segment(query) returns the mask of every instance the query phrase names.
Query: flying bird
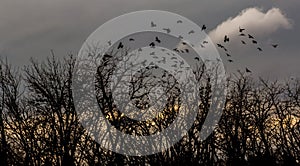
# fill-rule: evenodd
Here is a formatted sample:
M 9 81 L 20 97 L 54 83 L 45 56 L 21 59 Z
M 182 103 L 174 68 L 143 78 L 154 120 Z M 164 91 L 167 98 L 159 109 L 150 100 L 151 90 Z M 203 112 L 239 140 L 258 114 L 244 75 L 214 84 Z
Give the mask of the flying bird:
M 242 33 L 240 34 L 238 35 L 240 36 L 247 36 L 243 33 Z
M 125 46 L 121 43 L 123 42 L 120 42 L 117 48 L 118 49 L 123 48 Z
M 164 28 L 162 29 L 168 33 L 169 33 L 171 32 L 170 28 Z
M 251 73 L 251 69 L 250 71 L 246 66 L 246 71 L 247 73 Z
M 186 53 L 189 53 L 189 49 L 185 49 Z
M 262 51 L 262 48 L 258 47 L 257 49 L 260 51 Z
M 244 29 L 240 27 L 239 28 L 239 32 L 241 33 L 246 29 Z
M 242 44 L 246 44 L 246 42 L 242 40 L 241 39 Z
M 135 41 L 135 39 L 131 38 L 130 37 L 129 41 Z
M 201 29 L 203 31 L 204 29 L 205 31 L 207 27 L 205 26 L 207 25 L 203 25 Z
M 227 57 L 231 57 L 231 55 L 227 53 L 226 52 Z
M 234 61 L 232 59 L 228 59 L 228 62 L 232 63 Z
M 161 41 L 157 36 L 155 39 L 156 42 L 161 43 Z
M 186 42 L 182 42 L 183 45 L 187 45 L 187 43 Z
M 254 44 L 257 44 L 257 41 L 256 40 L 252 40 L 253 45 Z
M 195 33 L 194 30 L 192 30 L 188 32 L 188 34 L 192 34 Z
M 208 41 L 203 41 L 203 44 L 208 44 Z
M 199 57 L 195 57 L 194 59 L 198 61 L 200 61 Z
M 157 26 L 152 20 L 151 25 L 151 27 L 156 27 Z
M 248 38 L 253 39 L 255 38 L 251 35 L 249 34 L 248 34 Z
M 277 48 L 278 44 L 272 44 L 272 47 Z
M 225 34 L 224 41 L 225 42 L 229 42 L 229 37 L 226 35 Z
M 152 42 L 148 45 L 151 47 L 155 47 L 155 43 L 153 42 Z
M 182 20 L 178 20 L 177 23 L 182 23 Z

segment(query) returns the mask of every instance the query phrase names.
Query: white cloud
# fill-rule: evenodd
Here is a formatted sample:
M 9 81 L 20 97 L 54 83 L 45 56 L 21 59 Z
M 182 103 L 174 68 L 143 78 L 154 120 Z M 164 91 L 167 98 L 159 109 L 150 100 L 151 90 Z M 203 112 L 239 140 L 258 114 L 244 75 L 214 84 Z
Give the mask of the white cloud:
M 213 41 L 218 41 L 223 40 L 225 34 L 226 35 L 232 36 L 234 35 L 236 36 L 240 33 L 238 32 L 239 26 L 245 28 L 248 33 L 252 33 L 256 36 L 263 36 L 268 35 L 275 32 L 276 31 L 281 28 L 288 29 L 292 27 L 292 25 L 290 21 L 283 13 L 279 8 L 273 8 L 269 10 L 265 13 L 260 9 L 256 8 L 247 8 L 249 9 L 244 9 L 240 14 L 233 18 L 230 18 L 217 26 L 215 29 L 210 32 L 209 31 L 209 35 Z

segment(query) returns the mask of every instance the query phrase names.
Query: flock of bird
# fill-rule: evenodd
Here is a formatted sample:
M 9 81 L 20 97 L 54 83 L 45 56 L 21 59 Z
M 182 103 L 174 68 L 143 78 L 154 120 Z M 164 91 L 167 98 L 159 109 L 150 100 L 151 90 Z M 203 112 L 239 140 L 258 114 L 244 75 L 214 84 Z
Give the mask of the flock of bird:
M 246 29 L 239 27 L 238 31 L 238 35 L 241 39 L 241 44 L 246 45 L 249 40 L 251 44 L 255 45 L 258 51 L 261 52 L 264 50 L 259 46 L 258 42 L 253 35 L 249 34 L 246 34 Z M 230 54 L 228 49 L 227 49 L 225 44 L 230 42 L 230 39 L 228 35 L 225 35 L 224 38 L 223 43 L 217 43 L 216 46 L 224 51 L 228 59 L 226 60 L 230 63 L 233 63 L 234 61 L 231 54 Z M 161 41 L 157 35 L 153 41 L 149 43 L 149 46 L 153 48 L 158 44 L 162 42 Z M 186 47 L 182 49 L 176 48 L 172 50 L 178 53 L 188 53 L 190 52 L 188 48 Z M 200 45 L 201 48 L 205 48 L 205 45 L 209 43 L 205 39 Z M 119 42 L 117 49 L 121 49 L 125 47 L 122 42 Z M 162 28 L 162 30 L 169 34 L 172 30 L 169 28 Z M 152 20 L 150 24 L 151 28 L 157 27 L 157 23 L 156 25 Z M 190 30 L 187 34 L 191 35 L 196 32 L 194 30 Z M 206 25 L 202 25 L 201 30 L 203 31 L 207 29 Z M 271 44 L 272 48 L 277 48 L 279 44 Z M 249 68 L 245 68 L 246 73 L 250 73 L 252 72 Z M 129 38 L 129 42 L 133 42 L 136 40 L 133 38 Z M 177 24 L 179 24 L 183 23 L 183 21 L 178 19 Z M 195 60 L 200 61 L 199 57 L 194 57 Z M 185 42 L 181 42 L 182 45 L 187 45 L 187 43 Z M 184 37 L 180 36 L 177 38 L 182 39 Z M 111 45 L 111 41 L 108 41 L 108 44 Z M 139 47 L 138 51 L 142 51 L 141 47 L 140 49 Z M 248 39 L 247 43 L 246 41 L 247 37 Z M 150 53 L 153 54 L 155 53 Z

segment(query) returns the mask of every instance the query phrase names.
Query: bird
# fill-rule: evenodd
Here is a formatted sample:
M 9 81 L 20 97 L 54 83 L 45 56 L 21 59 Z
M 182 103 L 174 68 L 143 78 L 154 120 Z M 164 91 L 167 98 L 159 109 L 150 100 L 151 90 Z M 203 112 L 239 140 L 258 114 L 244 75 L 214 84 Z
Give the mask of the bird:
M 185 49 L 186 53 L 189 53 L 189 49 Z
M 229 37 L 226 35 L 225 34 L 224 41 L 225 42 L 229 42 Z
M 178 48 L 174 48 L 173 50 L 177 52 L 179 52 Z
M 232 63 L 234 61 L 232 59 L 228 59 L 228 62 Z
M 200 61 L 199 57 L 195 57 L 194 59 L 198 61 Z
M 182 20 L 178 20 L 177 23 L 182 23 Z
M 136 41 L 132 38 L 130 38 L 129 41 Z
M 188 32 L 188 34 L 192 34 L 195 33 L 194 30 L 192 30 Z
M 262 51 L 262 48 L 258 47 L 257 49 L 260 51 Z
M 152 20 L 151 25 L 151 27 L 156 27 L 157 26 Z
M 170 28 L 164 28 L 162 29 L 168 33 L 169 33 L 171 32 Z
M 247 36 L 243 33 L 242 33 L 240 34 L 238 35 L 240 36 Z
M 153 42 L 152 42 L 148 45 L 151 47 L 155 47 L 155 43 Z
M 250 71 L 246 66 L 246 71 L 247 73 L 251 73 L 251 69 Z
M 203 25 L 201 29 L 203 31 L 204 29 L 205 31 L 207 27 L 205 26 L 207 25 Z
M 218 47 L 223 48 L 224 48 L 224 46 L 220 44 L 217 44 Z
M 182 42 L 183 45 L 187 45 L 187 43 L 186 42 Z
M 156 42 L 161 43 L 161 41 L 157 36 L 155 39 Z
M 241 39 L 242 44 L 246 44 L 246 42 L 242 40 Z
M 256 40 L 252 40 L 253 45 L 254 44 L 257 44 L 257 41 Z
M 203 44 L 208 44 L 208 41 L 203 41 Z
M 239 32 L 241 33 L 246 29 L 244 29 L 240 27 L 239 28 Z
M 278 44 L 272 44 L 272 47 L 277 48 Z
M 114 57 L 108 54 L 104 54 L 103 57 L 104 58 L 111 58 Z
M 118 49 L 123 48 L 125 46 L 121 43 L 123 42 L 120 42 L 117 48 Z
M 248 38 L 253 39 L 255 38 L 251 35 L 249 34 L 248 34 Z
M 231 55 L 227 53 L 226 52 L 227 57 L 231 57 Z

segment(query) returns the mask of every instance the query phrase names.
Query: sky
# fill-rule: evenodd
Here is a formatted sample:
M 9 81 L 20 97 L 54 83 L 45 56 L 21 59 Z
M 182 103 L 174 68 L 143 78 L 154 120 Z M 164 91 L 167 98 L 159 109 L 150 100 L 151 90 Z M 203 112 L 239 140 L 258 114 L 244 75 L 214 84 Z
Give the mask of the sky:
M 299 25 L 300 17 L 299 13 L 300 7 L 300 0 L 226 0 L 222 1 L 218 0 L 106 0 L 19 0 L 0 0 L 0 57 L 7 57 L 11 64 L 18 66 L 28 65 L 31 58 L 42 60 L 51 55 L 51 49 L 53 49 L 56 56 L 63 57 L 71 53 L 76 55 L 83 43 L 91 33 L 104 23 L 109 20 L 126 13 L 142 10 L 163 10 L 179 14 L 191 20 L 201 26 L 204 24 L 207 26 L 206 32 L 211 38 L 216 43 L 222 42 L 224 35 L 230 36 L 230 44 L 227 45 L 235 63 L 228 63 L 226 55 L 220 49 L 219 52 L 228 73 L 234 72 L 237 70 L 243 70 L 246 66 L 251 70 L 253 75 L 273 79 L 287 79 L 300 76 L 300 69 L 299 65 L 300 60 L 299 49 L 300 38 Z M 247 33 L 254 35 L 263 51 L 259 53 L 253 44 L 242 45 L 238 33 L 239 27 L 245 28 Z M 270 44 L 278 44 L 278 48 L 274 49 Z M 246 43 L 251 43 L 251 40 L 245 39 Z

